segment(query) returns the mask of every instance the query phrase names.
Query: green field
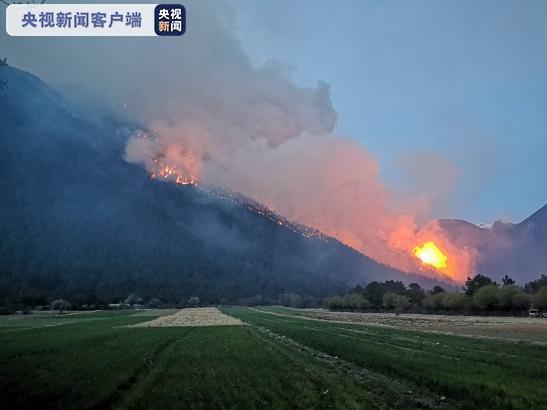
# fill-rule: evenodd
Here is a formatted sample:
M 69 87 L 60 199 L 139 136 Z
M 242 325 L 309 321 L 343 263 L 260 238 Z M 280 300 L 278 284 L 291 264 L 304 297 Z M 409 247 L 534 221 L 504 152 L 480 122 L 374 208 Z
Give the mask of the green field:
M 160 311 L 141 313 L 133 311 L 88 313 L 64 315 L 19 315 L 0 318 L 0 408 L 80 409 L 85 408 L 169 409 L 192 408 L 460 408 L 547 408 L 547 350 L 545 346 L 494 341 L 397 330 L 370 326 L 311 320 L 291 316 L 292 311 L 279 308 L 223 308 L 222 311 L 246 322 L 246 326 L 148 328 L 125 327 L 165 314 Z

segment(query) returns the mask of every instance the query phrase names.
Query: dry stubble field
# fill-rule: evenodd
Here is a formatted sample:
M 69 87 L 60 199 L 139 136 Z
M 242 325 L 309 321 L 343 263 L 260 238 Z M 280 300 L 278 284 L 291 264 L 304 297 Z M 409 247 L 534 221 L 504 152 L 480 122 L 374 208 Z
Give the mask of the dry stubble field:
M 223 326 L 244 325 L 240 320 L 224 314 L 216 308 L 210 307 L 212 308 L 186 308 L 170 315 L 166 315 L 158 317 L 150 321 L 140 323 L 132 326 L 135 327 L 195 327 L 218 326 Z
M 437 332 L 465 336 L 482 337 L 547 344 L 547 318 L 507 317 L 483 316 L 437 315 L 415 314 L 371 313 L 343 312 L 333 312 L 321 309 L 291 309 L 291 314 L 311 319 L 356 323 L 374 326 L 384 326 L 407 330 Z

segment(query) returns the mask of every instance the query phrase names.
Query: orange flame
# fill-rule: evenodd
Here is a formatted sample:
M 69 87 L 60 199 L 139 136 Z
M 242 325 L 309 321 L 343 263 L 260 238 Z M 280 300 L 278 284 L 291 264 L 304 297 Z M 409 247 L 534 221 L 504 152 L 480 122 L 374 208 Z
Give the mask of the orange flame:
M 166 166 L 162 166 L 158 171 L 151 174 L 150 177 L 151 179 L 162 178 L 167 179 L 165 178 L 173 177 L 176 183 L 177 184 L 182 185 L 197 184 L 197 178 L 191 175 L 186 174 L 181 170 L 176 167 L 170 166 Z
M 409 272 L 419 271 L 428 276 L 446 278 L 462 282 L 473 267 L 474 255 L 473 250 L 455 245 L 445 233 L 440 225 L 435 221 L 417 230 L 412 217 L 403 213 L 383 219 L 386 226 L 375 230 L 373 235 L 367 231 L 362 235 L 360 229 L 370 229 L 362 224 L 348 230 L 347 221 L 331 220 L 323 216 L 322 209 L 312 206 L 276 207 L 275 196 L 243 189 L 243 193 L 256 200 L 257 204 L 248 207 L 250 211 L 265 216 L 278 225 L 284 225 L 302 235 L 326 241 L 328 236 L 335 237 L 343 243 L 387 265 Z M 161 149 L 153 159 L 153 163 L 148 165 L 150 179 L 164 179 L 180 185 L 192 185 L 222 199 L 240 202 L 240 198 L 231 194 L 228 188 L 216 189 L 217 185 L 211 185 L 204 174 L 204 155 L 200 150 L 178 145 L 161 146 Z M 319 178 L 327 178 L 328 188 L 332 184 L 336 187 L 335 183 L 331 181 L 336 172 L 329 168 L 325 175 L 315 176 Z M 316 189 L 324 189 L 320 183 Z M 366 239 L 374 236 L 374 241 Z
M 424 243 L 420 246 L 416 246 L 414 249 L 414 255 L 421 260 L 422 264 L 430 265 L 437 269 L 442 269 L 447 267 L 447 258 L 440 249 L 436 246 L 434 242 L 429 241 Z
M 199 156 L 187 150 L 177 150 L 166 148 L 162 154 L 153 161 L 154 170 L 150 175 L 151 180 L 159 178 L 174 180 L 176 184 L 183 185 L 196 185 L 200 179 L 202 172 L 202 163 Z M 174 162 L 176 165 L 165 164 L 165 162 Z

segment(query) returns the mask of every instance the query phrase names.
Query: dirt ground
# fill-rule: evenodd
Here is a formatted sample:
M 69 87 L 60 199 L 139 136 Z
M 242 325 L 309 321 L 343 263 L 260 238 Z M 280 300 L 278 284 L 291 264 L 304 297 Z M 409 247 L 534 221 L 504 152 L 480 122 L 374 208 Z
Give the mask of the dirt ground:
M 468 336 L 498 338 L 547 344 L 547 318 L 491 317 L 407 314 L 373 313 L 332 312 L 320 309 L 307 309 L 299 311 L 298 315 L 315 319 L 340 321 L 392 327 L 409 330 L 429 331 Z
M 145 310 L 141 310 L 131 316 L 143 317 L 156 316 L 171 315 L 177 312 L 179 310 L 177 309 L 147 309 Z
M 242 325 L 244 324 L 240 320 L 224 314 L 216 308 L 187 308 L 170 315 L 162 316 L 150 321 L 134 325 L 134 327 L 183 327 L 192 326 L 196 327 L 205 326 L 221 326 Z

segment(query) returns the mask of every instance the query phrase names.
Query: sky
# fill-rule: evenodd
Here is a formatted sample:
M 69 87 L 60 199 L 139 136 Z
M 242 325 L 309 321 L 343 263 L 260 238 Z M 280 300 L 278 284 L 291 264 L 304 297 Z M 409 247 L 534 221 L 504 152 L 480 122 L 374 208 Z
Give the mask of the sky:
M 253 62 L 258 65 L 273 59 L 288 65 L 297 84 L 311 85 L 323 80 L 330 85 L 333 104 L 339 115 L 337 133 L 358 139 L 380 162 L 382 177 L 391 187 L 438 196 L 440 201 L 433 216 L 461 218 L 477 223 L 487 223 L 500 219 L 519 222 L 547 203 L 547 134 L 547 1 L 410 1 L 344 0 L 336 2 L 306 0 L 290 1 L 230 0 L 236 11 L 240 39 Z M 438 182 L 434 175 L 451 176 Z
M 530 0 L 433 1 L 427 0 L 382 1 L 376 0 L 343 0 L 336 2 L 321 0 L 227 0 L 234 10 L 220 9 L 230 20 L 234 19 L 242 48 L 257 67 L 274 60 L 284 66 L 299 86 L 314 86 L 321 80 L 329 85 L 333 106 L 338 113 L 337 134 L 356 140 L 379 162 L 381 177 L 397 198 L 422 195 L 432 201 L 431 216 L 465 219 L 475 223 L 490 223 L 498 219 L 519 222 L 547 203 L 547 166 L 545 161 L 547 120 L 547 2 Z M 28 53 L 32 43 L 45 58 L 52 51 L 49 46 L 80 42 L 76 38 L 62 42 L 52 39 L 38 43 L 31 39 L 14 40 L 0 33 L 0 57 L 4 47 L 10 63 L 40 75 L 47 73 L 48 65 Z M 66 56 L 61 77 L 84 69 Z M 188 7 L 189 32 L 180 39 L 187 43 L 192 42 L 192 7 Z M 55 70 L 50 68 L 49 78 L 55 77 Z

